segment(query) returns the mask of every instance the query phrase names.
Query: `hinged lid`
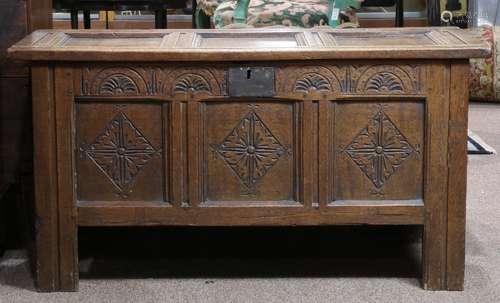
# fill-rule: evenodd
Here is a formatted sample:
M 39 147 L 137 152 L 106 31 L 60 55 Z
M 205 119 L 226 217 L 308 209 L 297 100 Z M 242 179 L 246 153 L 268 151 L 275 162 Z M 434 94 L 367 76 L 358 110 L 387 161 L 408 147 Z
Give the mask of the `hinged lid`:
M 10 58 L 35 61 L 39 60 L 52 61 L 229 61 L 343 59 L 452 59 L 488 56 L 491 51 L 489 45 L 471 32 L 453 28 L 395 28 L 373 29 L 341 29 L 337 30 L 326 27 L 320 27 L 312 29 L 280 28 L 224 30 L 47 30 L 36 31 L 9 49 Z

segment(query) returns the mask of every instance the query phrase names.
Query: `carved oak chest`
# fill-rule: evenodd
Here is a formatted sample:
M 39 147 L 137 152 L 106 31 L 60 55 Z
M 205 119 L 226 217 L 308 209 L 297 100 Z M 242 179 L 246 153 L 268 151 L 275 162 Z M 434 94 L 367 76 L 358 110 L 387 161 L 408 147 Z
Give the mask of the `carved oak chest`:
M 195 225 L 201 226 L 280 225 L 392 224 L 424 226 L 423 288 L 462 290 L 464 277 L 464 256 L 468 71 L 468 58 L 487 56 L 490 47 L 459 29 L 438 29 L 428 28 L 338 31 L 320 28 L 309 30 L 285 29 L 256 30 L 84 31 L 37 31 L 10 49 L 11 58 L 32 61 L 37 229 L 37 279 L 39 288 L 46 291 L 78 289 L 77 229 L 81 226 Z

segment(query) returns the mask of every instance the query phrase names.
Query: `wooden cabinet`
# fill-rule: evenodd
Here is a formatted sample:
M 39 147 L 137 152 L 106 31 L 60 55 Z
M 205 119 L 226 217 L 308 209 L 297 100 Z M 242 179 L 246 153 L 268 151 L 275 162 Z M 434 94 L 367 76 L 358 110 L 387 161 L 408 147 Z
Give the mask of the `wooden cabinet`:
M 35 185 L 38 216 L 38 284 L 41 290 L 76 290 L 78 281 L 77 226 L 177 225 L 220 226 L 257 225 L 393 225 L 424 225 L 423 288 L 458 290 L 463 288 L 464 260 L 468 58 L 488 56 L 489 46 L 457 29 L 354 30 L 340 31 L 319 28 L 310 30 L 291 29 L 204 31 L 37 31 L 10 49 L 11 57 L 33 61 L 33 92 L 35 147 Z

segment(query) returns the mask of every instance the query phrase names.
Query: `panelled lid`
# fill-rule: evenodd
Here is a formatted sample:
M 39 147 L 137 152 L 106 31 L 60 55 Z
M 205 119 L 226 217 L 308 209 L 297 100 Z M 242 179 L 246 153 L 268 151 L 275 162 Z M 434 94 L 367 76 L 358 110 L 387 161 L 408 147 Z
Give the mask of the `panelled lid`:
M 42 30 L 33 33 L 11 47 L 8 51 L 11 58 L 34 61 L 213 61 L 302 60 L 325 59 L 455 59 L 477 57 L 485 57 L 491 54 L 490 46 L 475 33 L 455 28 L 425 28 L 335 29 L 327 27 L 319 27 L 311 29 L 285 28 L 202 30 Z

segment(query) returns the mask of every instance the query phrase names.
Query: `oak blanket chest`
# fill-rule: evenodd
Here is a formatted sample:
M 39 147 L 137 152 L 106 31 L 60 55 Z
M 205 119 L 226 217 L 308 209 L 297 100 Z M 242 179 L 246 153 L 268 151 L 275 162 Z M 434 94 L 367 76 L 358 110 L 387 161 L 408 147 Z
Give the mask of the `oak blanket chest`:
M 8 50 L 12 59 L 32 61 L 35 162 L 37 281 L 41 291 L 76 290 L 78 285 L 77 231 L 79 226 L 131 226 L 174 225 L 214 226 L 337 225 L 424 225 L 422 287 L 437 290 L 461 290 L 464 281 L 467 109 L 469 58 L 488 56 L 489 47 L 474 36 L 454 28 L 430 28 L 339 30 L 320 28 L 307 30 L 291 29 L 243 30 L 58 31 L 50 30 L 35 32 Z

